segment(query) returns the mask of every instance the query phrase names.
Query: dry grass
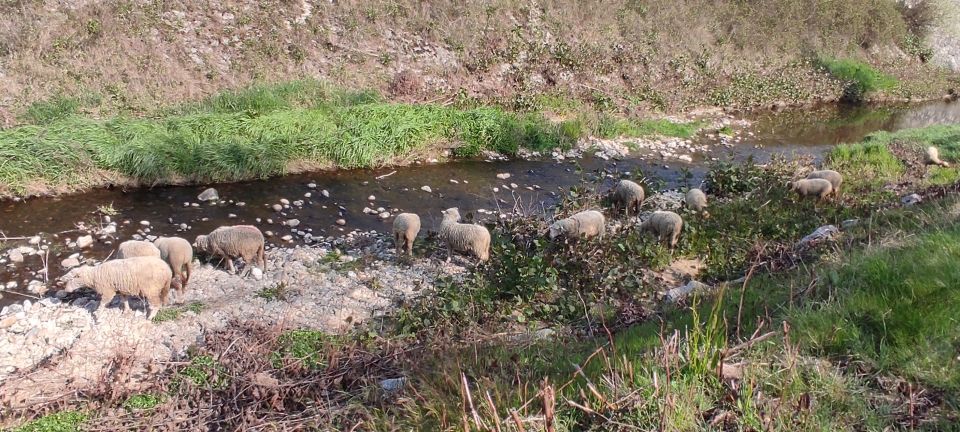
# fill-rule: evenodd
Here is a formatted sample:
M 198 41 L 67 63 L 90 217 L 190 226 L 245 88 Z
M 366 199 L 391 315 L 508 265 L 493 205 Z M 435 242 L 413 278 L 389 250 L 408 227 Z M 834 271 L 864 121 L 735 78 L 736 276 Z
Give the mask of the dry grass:
M 886 0 L 776 0 L 762 8 L 735 1 L 642 2 L 585 0 L 579 2 L 495 0 L 465 4 L 448 0 L 434 2 L 386 1 L 300 2 L 287 1 L 222 3 L 177 1 L 114 0 L 103 2 L 5 2 L 0 7 L 0 51 L 5 77 L 0 83 L 0 108 L 21 117 L 31 103 L 60 95 L 95 96 L 81 110 L 138 113 L 261 81 L 276 81 L 299 77 L 319 78 L 352 88 L 376 88 L 414 102 L 457 94 L 531 107 L 528 98 L 552 90 L 587 100 L 602 96 L 594 88 L 625 96 L 615 103 L 636 109 L 675 108 L 714 103 L 707 95 L 737 84 L 741 76 L 773 77 L 808 90 L 796 98 L 839 95 L 839 85 L 822 73 L 810 72 L 809 53 L 839 57 L 861 57 L 884 68 L 884 72 L 911 77 L 905 85 L 914 96 L 942 91 L 946 79 L 918 61 L 902 58 L 896 48 L 911 30 L 894 3 Z M 790 94 L 767 89 L 769 99 L 789 98 Z M 730 104 L 768 102 L 752 99 L 721 101 Z

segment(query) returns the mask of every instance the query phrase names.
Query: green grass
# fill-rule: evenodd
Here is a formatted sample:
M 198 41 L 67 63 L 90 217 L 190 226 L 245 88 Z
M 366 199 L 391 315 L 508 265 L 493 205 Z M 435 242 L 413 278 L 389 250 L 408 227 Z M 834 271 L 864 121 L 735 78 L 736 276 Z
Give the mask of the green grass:
M 960 269 L 960 226 L 952 226 L 943 231 L 926 234 L 904 247 L 868 253 L 853 257 L 845 266 L 835 269 L 836 274 L 831 277 L 829 298 L 822 302 L 792 311 L 788 316 L 806 350 L 816 354 L 848 358 L 868 363 L 874 369 L 908 378 L 943 392 L 952 404 L 960 404 L 960 363 L 957 350 L 960 342 Z
M 204 310 L 207 307 L 201 302 L 195 301 L 184 305 L 169 307 L 161 309 L 153 319 L 153 322 L 158 323 L 179 319 L 183 314 L 189 311 L 197 314 Z
M 294 363 L 309 369 L 318 369 L 326 366 L 326 358 L 322 352 L 332 346 L 337 346 L 337 338 L 322 332 L 313 330 L 293 330 L 282 334 L 278 340 L 279 349 L 271 354 L 271 361 L 275 368 L 280 368 L 287 364 Z
M 58 95 L 45 100 L 34 102 L 28 107 L 21 120 L 29 123 L 40 124 L 48 124 L 77 114 L 80 107 L 80 99 L 68 97 Z
M 83 430 L 83 426 L 89 417 L 86 413 L 75 411 L 65 411 L 47 415 L 38 419 L 29 422 L 13 429 L 12 432 L 71 432 Z
M 818 59 L 819 66 L 835 78 L 847 83 L 843 98 L 851 102 L 861 102 L 866 94 L 877 91 L 894 89 L 898 84 L 896 78 L 877 70 L 868 64 L 852 59 L 842 59 L 822 57 Z
M 955 162 L 960 160 L 960 125 L 940 125 L 894 132 L 877 132 L 869 135 L 861 142 L 853 144 L 843 144 L 834 148 L 828 155 L 828 165 L 842 172 L 856 172 L 857 176 L 847 176 L 851 184 L 859 186 L 882 183 L 896 182 L 906 173 L 907 167 L 891 150 L 891 145 L 896 145 L 911 153 L 921 163 L 926 147 L 934 146 L 938 148 L 941 159 L 953 163 L 951 168 L 929 167 L 929 173 L 920 184 L 948 184 L 959 177 Z
M 675 122 L 667 119 L 651 120 L 630 120 L 606 116 L 600 119 L 597 132 L 599 136 L 605 138 L 628 137 L 644 137 L 659 136 L 685 138 L 689 138 L 696 134 L 703 125 L 699 122 Z
M 228 385 L 228 378 L 225 374 L 225 368 L 210 355 L 196 355 L 191 358 L 190 364 L 184 367 L 177 372 L 177 382 L 182 382 L 186 381 L 197 387 L 202 388 L 223 389 Z
M 158 406 L 164 400 L 163 396 L 150 393 L 143 393 L 141 394 L 136 394 L 131 396 L 124 402 L 123 407 L 129 410 L 150 410 Z
M 331 90 L 316 83 L 296 82 L 223 94 L 200 103 L 159 113 L 156 118 L 133 118 L 119 117 L 103 121 L 77 117 L 62 118 L 43 125 L 29 125 L 0 131 L 0 193 L 23 194 L 30 187 L 68 185 L 80 188 L 97 181 L 97 170 L 111 171 L 152 185 L 180 178 L 196 182 L 231 181 L 283 174 L 290 164 L 301 162 L 349 168 L 380 166 L 413 156 L 432 154 L 451 144 L 458 156 L 469 157 L 486 150 L 514 155 L 521 147 L 537 150 L 568 146 L 574 143 L 570 127 L 549 122 L 538 114 L 517 114 L 490 107 L 461 110 L 444 106 L 385 103 L 372 95 Z

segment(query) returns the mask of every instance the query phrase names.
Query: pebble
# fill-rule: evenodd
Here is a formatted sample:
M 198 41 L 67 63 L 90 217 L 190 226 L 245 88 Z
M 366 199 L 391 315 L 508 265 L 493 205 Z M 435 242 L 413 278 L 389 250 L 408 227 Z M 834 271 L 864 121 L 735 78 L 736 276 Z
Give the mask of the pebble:
M 235 214 L 230 213 L 227 217 L 231 219 L 237 218 L 237 215 Z
M 347 225 L 346 224 L 346 220 L 342 218 L 335 220 L 336 225 L 343 226 Z
M 38 245 L 41 241 L 41 237 L 39 236 L 32 236 L 28 241 L 29 244 L 34 245 Z
M 905 196 L 901 199 L 902 204 L 906 206 L 911 206 L 922 202 L 922 197 L 918 194 L 914 193 L 909 195 Z
M 307 198 L 311 198 L 312 194 L 309 192 L 308 192 L 304 194 L 304 197 Z
M 283 209 L 282 205 L 278 204 L 274 204 L 273 206 L 272 204 L 272 209 L 276 212 L 281 212 Z
M 315 189 L 317 186 L 317 184 L 312 182 L 308 184 L 307 187 L 311 189 Z
M 282 198 L 284 199 L 280 199 L 279 203 L 285 206 L 286 206 L 290 204 L 290 201 L 288 199 Z
M 497 178 L 502 180 L 509 179 L 511 176 L 511 174 L 507 173 L 498 173 L 496 176 Z
M 382 219 L 387 219 L 392 215 L 388 212 L 384 211 L 385 212 L 381 212 L 378 216 Z
M 495 193 L 500 191 L 498 187 L 494 187 L 493 189 L 493 193 L 494 191 Z
M 286 235 L 282 237 L 281 236 L 281 240 L 285 241 L 287 242 L 292 241 L 293 238 L 292 235 Z
M 116 233 L 117 231 L 116 225 L 112 224 L 110 224 L 101 229 L 100 233 L 103 235 L 111 235 Z
M 429 186 L 425 185 L 420 188 L 420 189 L 425 192 L 430 193 L 432 192 L 432 188 Z
M 76 246 L 82 249 L 88 247 L 92 245 L 94 241 L 92 236 L 91 235 L 87 235 L 85 236 L 78 237 L 78 238 L 76 242 Z
M 70 269 L 74 267 L 76 267 L 80 265 L 79 259 L 72 257 L 71 258 L 67 258 L 61 261 L 61 266 L 65 269 Z
M 290 227 L 295 227 L 299 225 L 300 223 L 301 222 L 297 219 L 290 219 L 286 221 L 285 224 Z
M 16 281 L 10 281 L 6 283 L 5 287 L 7 290 L 11 290 L 17 288 L 18 284 Z
M 448 181 L 452 184 L 459 184 L 459 181 L 458 181 L 454 179 L 451 179 Z
M 24 260 L 23 254 L 20 251 L 16 250 L 11 250 L 7 253 L 8 257 L 12 263 L 22 263 Z
M 370 195 L 367 199 L 370 201 L 375 201 L 376 199 L 377 198 L 373 195 Z
M 251 271 L 251 275 L 253 276 L 255 280 L 259 280 L 258 281 L 263 279 L 263 272 L 260 268 L 256 267 L 253 267 Z
M 323 197 L 328 198 L 330 197 L 330 193 L 326 190 L 322 190 L 321 193 L 321 194 Z
M 140 225 L 146 227 L 151 225 L 151 223 L 150 222 L 146 220 L 142 220 L 141 222 L 140 220 Z
M 215 201 L 219 199 L 219 195 L 217 190 L 213 188 L 208 188 L 198 195 L 197 199 L 202 202 L 205 201 Z

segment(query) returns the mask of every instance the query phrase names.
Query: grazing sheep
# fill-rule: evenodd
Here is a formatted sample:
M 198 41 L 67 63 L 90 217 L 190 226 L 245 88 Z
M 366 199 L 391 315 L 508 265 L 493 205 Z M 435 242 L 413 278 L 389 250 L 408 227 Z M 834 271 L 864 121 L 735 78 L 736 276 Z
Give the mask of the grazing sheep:
M 159 249 L 153 244 L 147 241 L 129 240 L 123 242 L 119 245 L 116 257 L 117 259 L 121 259 L 137 257 L 155 257 L 160 258 L 161 254 Z
M 626 209 L 626 213 L 629 218 L 631 209 L 633 209 L 635 213 L 639 213 L 640 206 L 645 198 L 645 193 L 642 187 L 633 181 L 627 180 L 620 180 L 611 193 L 611 200 L 613 204 L 613 214 L 618 214 L 621 207 Z
M 193 257 L 193 249 L 190 243 L 185 239 L 178 237 L 160 237 L 155 240 L 154 244 L 160 252 L 160 258 L 167 262 L 178 282 L 177 295 L 179 297 L 183 295 L 190 276 Z
M 474 224 L 467 224 L 459 223 L 460 215 L 457 208 L 450 208 L 442 212 L 443 218 L 439 230 L 439 237 L 446 245 L 448 252 L 447 263 L 451 259 L 453 251 L 469 252 L 478 257 L 481 262 L 489 260 L 490 252 L 491 237 L 489 231 L 485 227 Z
M 806 179 L 823 179 L 828 181 L 831 183 L 833 194 L 835 195 L 839 193 L 839 189 L 843 181 L 842 175 L 838 172 L 833 170 L 818 170 L 814 171 L 807 175 Z
M 926 165 L 938 165 L 944 167 L 948 167 L 951 165 L 945 161 L 942 161 L 939 157 L 939 150 L 935 147 L 931 146 L 926 149 L 924 161 Z
M 412 252 L 414 241 L 418 234 L 421 227 L 421 222 L 419 216 L 413 213 L 401 213 L 396 216 L 393 225 L 393 230 L 397 256 L 402 253 L 402 250 L 406 250 L 407 254 L 412 256 Z
M 255 258 L 259 263 L 261 269 L 265 270 L 264 241 L 264 236 L 257 227 L 249 225 L 238 225 L 236 226 L 223 226 L 218 228 L 206 235 L 197 236 L 194 245 L 198 251 L 212 255 L 226 260 L 228 270 L 232 273 L 237 272 L 232 259 L 238 257 L 243 258 L 247 265 L 241 277 L 251 272 Z
M 148 319 L 152 319 L 167 300 L 172 279 L 172 272 L 167 263 L 156 257 L 151 256 L 110 260 L 95 266 L 85 266 L 74 269 L 67 273 L 62 279 L 66 282 L 65 291 L 72 292 L 81 287 L 90 287 L 101 296 L 100 307 L 106 307 L 118 293 L 125 296 L 142 296 L 146 299 L 150 307 Z M 124 298 L 124 311 L 129 310 L 129 298 Z
M 640 232 L 651 232 L 657 235 L 659 241 L 672 248 L 676 246 L 682 229 L 683 221 L 679 215 L 673 212 L 667 211 L 655 211 L 648 219 L 639 225 Z
M 549 227 L 549 238 L 553 240 L 560 236 L 576 239 L 588 239 L 599 236 L 602 239 L 605 227 L 605 218 L 600 211 L 590 210 L 576 213 L 570 217 L 558 220 Z
M 828 180 L 822 179 L 803 179 L 787 183 L 790 191 L 795 191 L 800 197 L 815 196 L 819 201 L 834 192 L 832 185 Z
M 700 189 L 696 188 L 692 188 L 685 194 L 685 202 L 688 208 L 697 213 L 701 213 L 705 217 L 709 217 L 709 214 L 706 209 L 708 205 L 705 193 Z

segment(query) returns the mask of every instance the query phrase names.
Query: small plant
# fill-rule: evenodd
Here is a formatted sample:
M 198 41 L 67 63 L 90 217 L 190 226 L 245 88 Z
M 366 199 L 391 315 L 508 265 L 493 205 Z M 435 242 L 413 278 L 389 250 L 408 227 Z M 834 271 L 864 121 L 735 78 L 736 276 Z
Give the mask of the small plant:
M 114 207 L 112 202 L 109 204 L 97 206 L 97 211 L 100 215 L 105 216 L 115 216 L 120 213 Z
M 80 104 L 79 99 L 60 95 L 56 95 L 47 100 L 35 102 L 29 106 L 23 117 L 23 120 L 30 123 L 42 125 L 51 123 L 77 114 Z
M 256 293 L 257 297 L 262 298 L 268 301 L 287 301 L 291 297 L 292 293 L 288 285 L 284 282 L 279 282 L 271 287 L 265 287 Z
M 202 302 L 195 301 L 188 304 L 174 307 L 162 308 L 153 319 L 153 322 L 158 323 L 179 319 L 185 312 L 191 312 L 195 314 L 198 314 L 203 311 L 206 307 Z
M 137 394 L 131 396 L 124 402 L 123 407 L 128 410 L 150 410 L 156 407 L 163 402 L 163 397 L 159 395 L 147 393 Z
M 77 411 L 64 411 L 59 413 L 50 414 L 32 421 L 13 429 L 12 432 L 68 432 L 81 431 L 83 424 L 88 420 L 88 414 Z
M 199 355 L 193 357 L 188 365 L 179 371 L 177 375 L 181 378 L 181 381 L 190 381 L 195 387 L 205 388 L 209 387 L 215 390 L 221 390 L 226 388 L 228 383 L 228 377 L 225 376 L 225 368 L 212 357 L 208 355 Z
M 324 348 L 337 342 L 335 338 L 320 331 L 310 330 L 293 330 L 282 334 L 278 339 L 278 349 L 271 356 L 271 361 L 275 368 L 282 368 L 288 362 L 292 361 L 308 369 L 318 369 L 326 366 L 325 357 L 321 352 Z

